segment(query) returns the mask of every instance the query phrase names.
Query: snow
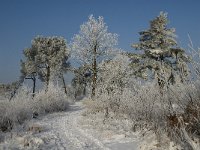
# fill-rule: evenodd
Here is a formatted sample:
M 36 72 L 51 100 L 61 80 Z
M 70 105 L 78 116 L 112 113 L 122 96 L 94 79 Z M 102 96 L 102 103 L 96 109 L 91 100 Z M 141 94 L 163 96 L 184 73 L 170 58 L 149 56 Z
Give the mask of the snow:
M 89 125 L 84 125 L 79 121 L 83 118 L 82 114 L 85 109 L 84 105 L 80 102 L 76 102 L 75 104 L 71 105 L 70 110 L 64 112 L 60 112 L 49 114 L 27 122 L 20 128 L 14 130 L 10 133 L 7 133 L 6 140 L 4 143 L 0 143 L 0 149 L 48 149 L 57 150 L 55 149 L 63 150 L 67 149 L 74 150 L 119 150 L 123 149 L 132 150 L 136 149 L 137 144 L 134 140 L 130 138 L 126 138 L 126 134 L 120 134 L 110 130 L 105 130 L 104 132 L 100 132 L 94 129 Z
M 160 49 L 152 49 L 149 51 L 153 54 L 160 54 L 164 52 Z

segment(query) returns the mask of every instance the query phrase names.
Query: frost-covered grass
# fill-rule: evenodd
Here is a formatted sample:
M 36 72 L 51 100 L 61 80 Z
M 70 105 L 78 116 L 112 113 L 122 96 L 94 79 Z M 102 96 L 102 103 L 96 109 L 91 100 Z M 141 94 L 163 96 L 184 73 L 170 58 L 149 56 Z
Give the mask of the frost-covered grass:
M 94 116 L 97 118 L 102 118 L 100 123 L 104 124 L 109 124 L 109 126 L 112 126 L 113 118 L 117 119 L 126 120 L 132 121 L 132 125 L 126 128 L 127 130 L 136 131 L 152 131 L 155 137 L 154 143 L 158 146 L 162 146 L 163 141 L 169 142 L 164 145 L 169 147 L 172 146 L 171 141 L 176 145 L 190 149 L 198 149 L 200 136 L 199 132 L 200 130 L 200 110 L 199 112 L 200 105 L 199 101 L 200 97 L 199 90 L 199 84 L 197 81 L 196 83 L 186 84 L 182 84 L 171 86 L 165 89 L 161 90 L 153 84 L 149 84 L 141 85 L 138 89 L 134 91 L 128 88 L 124 88 L 123 92 L 119 92 L 117 88 L 113 91 L 114 95 L 107 95 L 104 93 L 98 96 L 95 101 L 86 101 L 85 103 L 88 109 L 84 114 L 84 115 L 89 117 Z M 144 137 L 148 132 L 144 132 Z M 100 113 L 102 117 L 98 117 Z M 113 125 L 116 127 L 118 125 Z M 147 140 L 149 135 L 147 135 Z
M 32 119 L 32 118 L 42 114 L 54 112 L 58 111 L 62 111 L 66 110 L 69 106 L 69 99 L 65 94 L 60 87 L 50 84 L 48 90 L 49 91 L 42 90 L 38 92 L 34 98 L 32 97 L 31 93 L 27 88 L 23 87 L 18 91 L 16 95 L 13 99 L 9 100 L 8 99 L 0 101 L 0 130 L 3 131 L 8 131 L 12 129 L 15 125 L 21 124 L 26 120 Z
M 27 88 L 21 88 L 16 95 L 14 99 L 10 100 L 9 99 L 3 100 L 1 101 L 0 114 L 0 127 L 2 131 L 12 130 L 10 129 L 12 129 L 14 125 L 23 123 L 26 120 L 31 118 L 32 117 L 32 113 L 33 111 L 31 107 L 32 107 L 32 99 L 30 94 L 27 93 L 29 93 Z
M 162 90 L 158 87 L 153 84 L 149 84 L 141 85 L 140 88 L 133 92 L 132 90 L 127 88 L 121 93 L 116 88 L 112 96 L 105 93 L 97 97 L 95 101 L 89 100 L 85 101 L 84 103 L 88 109 L 84 114 L 86 116 L 95 120 L 94 118 L 99 118 L 96 124 L 92 121 L 95 126 L 102 124 L 102 126 L 117 127 L 117 124 L 123 124 L 124 130 L 129 130 L 133 132 L 140 131 L 142 136 L 145 136 L 141 140 L 143 141 L 141 145 L 144 145 L 140 148 L 149 149 L 157 147 L 157 149 L 175 149 L 178 147 L 183 147 L 187 149 L 199 149 L 200 129 L 200 110 L 199 112 L 200 105 L 199 101 L 200 97 L 199 84 L 200 83 L 196 82 L 195 83 L 174 85 Z M 114 119 L 121 120 L 129 120 L 126 122 L 133 122 L 127 126 L 123 123 L 119 121 L 113 124 Z M 152 144 L 148 139 L 152 136 Z M 144 147 L 145 143 L 146 141 L 146 147 Z M 119 129 L 113 129 L 118 131 Z M 152 134 L 150 137 L 150 133 Z
M 48 88 L 48 91 L 43 90 L 37 93 L 34 99 L 33 103 L 33 108 L 34 112 L 38 113 L 39 114 L 54 112 L 59 111 L 63 111 L 67 109 L 69 105 L 69 99 L 60 87 L 56 86 L 55 86 L 52 84 L 50 84 Z

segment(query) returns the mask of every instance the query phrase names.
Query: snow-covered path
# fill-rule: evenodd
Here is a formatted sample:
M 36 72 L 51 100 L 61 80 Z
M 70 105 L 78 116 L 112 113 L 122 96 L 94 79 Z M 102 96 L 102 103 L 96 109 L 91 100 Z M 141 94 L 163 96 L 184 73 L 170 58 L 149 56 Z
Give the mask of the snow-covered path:
M 39 120 L 34 123 L 38 124 L 37 123 L 41 125 L 41 126 L 45 126 L 46 130 L 47 131 L 41 132 L 40 138 L 44 139 L 45 143 L 39 148 L 44 149 L 49 149 L 70 150 L 88 150 L 109 149 L 104 146 L 98 139 L 96 139 L 92 136 L 84 132 L 79 126 L 77 122 L 78 118 L 79 117 L 80 117 L 83 110 L 83 105 L 82 107 L 81 102 L 77 102 L 76 104 L 72 105 L 71 106 L 69 111 L 62 113 L 64 112 L 58 113 L 54 113 L 46 116 L 40 120 Z
M 84 124 L 80 122 L 81 118 L 83 121 L 82 114 L 85 110 L 84 105 L 80 102 L 76 102 L 75 104 L 71 105 L 68 111 L 64 112 L 59 112 L 45 115 L 27 122 L 24 126 L 22 130 L 17 129 L 17 131 L 13 131 L 12 135 L 14 135 L 13 138 L 6 140 L 6 142 L 0 144 L 0 149 L 11 150 L 21 149 L 22 150 L 47 150 L 45 149 L 52 150 L 122 150 L 120 149 L 129 150 L 136 150 L 137 144 L 132 138 L 127 139 L 124 135 L 114 134 L 110 137 L 105 136 L 98 136 L 104 133 L 111 135 L 106 131 L 100 131 L 94 128 L 94 130 L 88 123 Z

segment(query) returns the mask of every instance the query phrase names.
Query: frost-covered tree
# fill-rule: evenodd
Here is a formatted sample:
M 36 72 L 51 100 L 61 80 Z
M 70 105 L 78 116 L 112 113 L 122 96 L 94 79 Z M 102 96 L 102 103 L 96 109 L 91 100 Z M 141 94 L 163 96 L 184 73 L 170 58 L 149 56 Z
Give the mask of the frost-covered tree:
M 98 64 L 110 54 L 114 50 L 118 40 L 117 39 L 118 35 L 114 34 L 108 32 L 108 28 L 104 22 L 103 16 L 98 18 L 99 19 L 95 19 L 92 14 L 90 17 L 89 15 L 89 20 L 80 26 L 80 30 L 79 34 L 75 35 L 73 39 L 72 48 L 74 56 L 84 65 L 86 66 L 90 65 L 90 69 L 92 73 L 92 96 L 96 95 L 95 94 L 96 85 L 98 69 Z
M 38 37 L 33 40 L 32 45 L 33 48 L 37 49 L 37 51 L 36 60 L 38 65 L 39 71 L 39 76 L 42 80 L 46 82 L 47 87 L 48 87 L 50 79 L 51 78 L 53 78 L 58 75 L 63 71 L 65 65 L 68 66 L 66 64 L 69 57 L 70 50 L 69 49 L 67 46 L 66 41 L 64 38 L 60 37 Z
M 174 28 L 168 28 L 168 22 L 167 13 L 161 12 L 160 12 L 159 16 L 158 16 L 150 22 L 150 28 L 141 32 L 139 32 L 140 36 L 139 43 L 131 45 L 137 50 L 143 50 L 143 54 L 136 56 L 139 56 L 140 60 L 136 59 L 133 59 L 138 61 L 134 63 L 133 67 L 134 66 L 139 63 L 139 68 L 138 66 L 135 74 L 143 74 L 143 76 L 151 77 L 155 79 L 155 77 L 158 81 L 159 86 L 163 87 L 166 82 L 174 84 L 177 81 L 178 77 L 181 82 L 185 81 L 189 73 L 188 70 L 187 61 L 188 63 L 188 58 L 185 53 L 185 50 L 179 47 L 178 47 L 176 39 L 175 30 Z M 136 58 L 134 54 L 133 58 Z
M 65 92 L 66 95 L 67 93 L 67 86 L 66 86 L 64 74 L 68 72 L 69 71 L 70 71 L 71 64 L 70 64 L 69 60 L 68 60 L 70 56 L 68 52 L 67 55 L 69 55 L 65 57 L 65 60 L 64 58 L 60 68 L 59 69 L 58 71 L 57 69 L 57 75 L 58 79 L 60 79 L 63 85 L 63 88 Z
M 23 50 L 23 52 L 25 59 L 23 60 L 21 60 L 21 71 L 20 69 L 21 74 L 20 79 L 23 83 L 24 79 L 29 79 L 33 81 L 33 88 L 32 93 L 33 91 L 33 97 L 35 93 L 36 83 L 36 79 L 38 71 L 37 65 L 35 57 L 36 56 L 36 52 L 35 48 L 33 51 L 31 48 L 27 48 Z
M 127 96 L 128 97 L 130 93 L 136 93 L 136 89 L 138 88 L 138 85 L 135 80 L 131 75 L 132 74 L 132 70 L 129 64 L 130 64 L 130 58 L 127 56 L 122 54 L 118 54 L 111 60 L 107 61 L 103 61 L 103 62 L 99 64 L 99 72 L 101 75 L 98 79 L 97 81 L 98 85 L 95 98 L 97 99 L 97 103 L 98 107 L 101 107 L 105 109 L 105 117 L 108 117 L 109 111 L 115 111 L 113 112 L 119 111 L 119 110 L 123 103 L 125 103 L 125 96 L 127 100 Z M 132 100 L 131 97 L 130 100 Z
M 117 54 L 112 60 L 107 61 L 103 61 L 99 66 L 99 71 L 101 74 L 102 75 L 98 78 L 99 88 L 98 89 L 104 93 L 105 95 L 107 92 L 108 96 L 110 94 L 116 94 L 114 93 L 113 93 L 116 89 L 121 93 L 128 84 L 130 80 L 129 80 L 131 77 L 131 70 L 129 65 L 130 63 L 130 59 L 126 56 L 121 54 Z M 101 90 L 106 90 L 104 91 Z
M 70 54 L 70 50 L 67 46 L 66 41 L 64 38 L 60 37 L 43 37 L 39 36 L 33 39 L 31 47 L 24 50 L 25 59 L 24 63 L 22 60 L 22 74 L 27 77 L 35 78 L 35 75 L 38 75 L 39 78 L 46 83 L 47 89 L 51 78 L 52 80 L 56 77 L 62 78 L 64 86 L 66 93 L 66 88 L 63 75 L 67 70 L 68 66 L 69 68 L 69 63 L 67 62 Z
M 71 84 L 74 90 L 75 99 L 76 98 L 78 97 L 76 96 L 86 95 L 87 88 L 91 83 L 91 72 L 89 70 L 89 66 L 80 66 L 80 67 L 76 69 L 73 71 L 75 76 L 72 80 Z

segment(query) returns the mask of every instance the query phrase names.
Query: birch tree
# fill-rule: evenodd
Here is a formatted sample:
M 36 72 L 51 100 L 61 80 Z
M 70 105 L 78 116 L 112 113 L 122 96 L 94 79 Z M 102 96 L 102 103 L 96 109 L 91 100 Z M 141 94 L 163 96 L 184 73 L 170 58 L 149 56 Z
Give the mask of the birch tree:
M 76 34 L 73 39 L 72 46 L 73 55 L 82 65 L 86 66 L 90 65 L 90 69 L 92 73 L 92 96 L 95 96 L 95 90 L 97 85 L 98 69 L 98 65 L 102 60 L 107 58 L 114 50 L 116 45 L 117 45 L 118 38 L 117 34 L 113 34 L 108 32 L 108 28 L 104 22 L 103 16 L 96 19 L 92 16 L 94 15 L 89 15 L 89 20 L 81 25 L 80 28 L 79 34 Z

